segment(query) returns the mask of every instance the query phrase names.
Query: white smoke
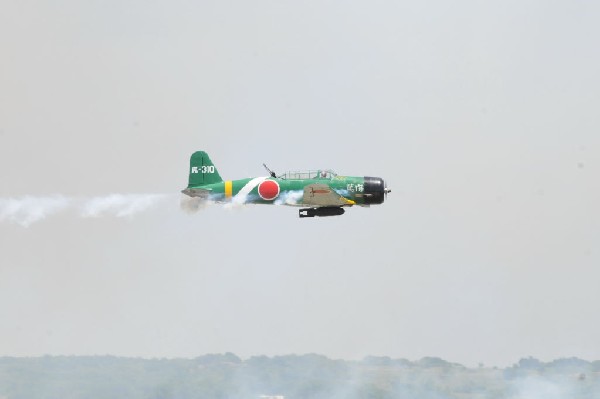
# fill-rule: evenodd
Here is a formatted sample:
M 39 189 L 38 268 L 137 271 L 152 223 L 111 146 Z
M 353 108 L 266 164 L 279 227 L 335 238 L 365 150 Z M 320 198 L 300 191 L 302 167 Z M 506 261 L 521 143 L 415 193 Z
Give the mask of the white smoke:
M 246 194 L 239 194 L 233 197 L 232 197 L 230 202 L 224 204 L 225 208 L 233 208 L 241 205 L 245 205 L 248 201 L 248 195 Z
M 280 194 L 273 204 L 280 205 L 296 205 L 300 204 L 303 198 L 304 194 L 304 190 L 296 190 L 292 191 L 288 191 Z
M 27 227 L 36 222 L 42 220 L 48 216 L 67 209 L 73 200 L 59 195 L 54 196 L 42 197 L 27 196 L 20 198 L 8 198 L 6 199 L 0 198 L 0 221 L 8 221 Z
M 85 202 L 81 212 L 81 217 L 98 217 L 106 215 L 110 215 L 118 217 L 130 217 L 136 214 L 147 210 L 153 207 L 169 196 L 164 194 L 112 194 L 107 196 L 93 198 Z
M 256 200 L 260 200 L 259 195 L 244 192 L 240 192 L 228 201 L 224 202 L 220 202 L 224 209 L 229 210 L 235 210 L 244 209 L 246 204 L 251 204 Z M 195 198 L 191 198 L 184 195 L 181 201 L 181 208 L 188 213 L 194 213 L 216 203 L 215 200 Z M 300 205 L 302 202 L 304 194 L 304 190 L 296 190 L 292 191 L 282 192 L 273 202 L 274 205 Z
M 249 194 L 240 192 L 236 195 L 232 197 L 230 202 L 227 202 L 223 204 L 224 209 L 239 209 L 245 205 L 249 202 L 251 202 L 254 197 Z
M 182 194 L 180 202 L 180 207 L 185 213 L 191 214 L 195 213 L 215 203 L 212 199 L 206 199 L 198 197 L 191 197 L 187 195 Z
M 0 222 L 8 222 L 27 227 L 52 215 L 69 210 L 74 212 L 82 218 L 97 218 L 104 217 L 131 218 L 140 213 L 146 212 L 170 200 L 176 201 L 174 194 L 121 194 L 115 193 L 110 195 L 87 198 L 83 197 L 67 197 L 62 195 L 46 196 L 25 196 L 17 198 L 0 198 Z M 180 203 L 181 209 L 187 213 L 195 213 L 211 205 L 215 204 L 215 200 L 182 195 Z M 228 202 L 222 204 L 225 209 L 241 209 L 247 204 L 258 198 L 255 194 L 240 192 Z M 303 199 L 303 190 L 296 190 L 282 193 L 273 203 L 277 205 L 298 205 Z
M 304 194 L 304 190 L 295 190 L 281 193 L 273 202 L 274 205 L 297 205 L 301 204 Z M 240 209 L 245 205 L 251 203 L 256 200 L 261 200 L 258 196 L 254 194 L 244 194 L 240 193 L 232 198 L 230 202 L 223 203 L 223 207 L 226 209 Z
M 0 198 L 0 222 L 6 221 L 26 227 L 47 217 L 68 210 L 75 210 L 80 217 L 87 218 L 110 216 L 120 218 L 130 218 L 139 213 L 148 211 L 173 196 L 169 194 L 110 194 L 112 195 L 88 198 L 76 197 L 67 197 L 60 195 L 34 197 L 36 196 L 26 196 L 18 198 Z
M 513 384 L 513 395 L 508 397 L 512 399 L 559 399 L 572 397 L 576 397 L 578 395 L 573 395 L 577 390 L 575 386 L 567 381 L 553 381 L 550 379 L 546 379 L 539 377 L 535 378 L 525 378 L 516 380 Z

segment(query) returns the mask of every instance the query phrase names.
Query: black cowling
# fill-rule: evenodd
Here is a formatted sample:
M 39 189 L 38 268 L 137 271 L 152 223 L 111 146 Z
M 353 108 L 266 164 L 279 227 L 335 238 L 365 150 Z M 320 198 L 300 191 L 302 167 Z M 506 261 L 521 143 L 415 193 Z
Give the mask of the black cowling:
M 372 177 L 364 176 L 364 187 L 363 196 L 365 205 L 378 204 L 383 204 L 385 197 L 385 189 L 386 191 L 385 183 L 383 179 L 378 177 Z

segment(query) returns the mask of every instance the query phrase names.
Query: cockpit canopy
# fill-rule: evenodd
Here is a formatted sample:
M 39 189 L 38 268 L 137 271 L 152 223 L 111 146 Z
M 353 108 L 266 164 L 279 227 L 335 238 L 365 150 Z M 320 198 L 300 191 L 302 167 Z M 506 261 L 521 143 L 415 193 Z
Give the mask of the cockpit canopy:
M 323 169 L 321 170 L 299 171 L 288 171 L 283 174 L 278 176 L 278 178 L 288 180 L 318 179 L 323 179 L 330 180 L 337 176 L 335 172 L 329 169 Z

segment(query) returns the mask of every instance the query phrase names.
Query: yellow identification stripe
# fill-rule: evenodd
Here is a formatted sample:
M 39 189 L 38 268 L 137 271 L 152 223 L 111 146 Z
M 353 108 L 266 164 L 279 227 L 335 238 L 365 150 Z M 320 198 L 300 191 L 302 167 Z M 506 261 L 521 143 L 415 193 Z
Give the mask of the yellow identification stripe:
M 227 198 L 231 198 L 232 196 L 232 181 L 225 181 L 224 185 L 225 197 Z

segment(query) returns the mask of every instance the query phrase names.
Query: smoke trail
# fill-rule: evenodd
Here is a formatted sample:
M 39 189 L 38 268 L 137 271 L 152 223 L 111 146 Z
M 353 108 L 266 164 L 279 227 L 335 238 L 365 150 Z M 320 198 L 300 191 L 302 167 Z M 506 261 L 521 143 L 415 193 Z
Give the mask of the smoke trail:
M 293 190 L 295 191 L 290 191 L 282 193 L 274 202 L 274 204 L 279 205 L 296 205 L 300 204 L 301 200 L 303 199 L 304 191 L 302 190 Z
M 196 197 L 192 197 L 182 194 L 180 202 L 180 208 L 185 212 L 189 214 L 193 214 L 215 203 L 213 200 Z
M 16 198 L 0 199 L 0 221 L 8 220 L 10 222 L 16 223 L 24 227 L 28 227 L 32 224 L 45 218 L 48 216 L 67 209 L 73 200 L 59 195 L 54 196 L 42 197 L 27 196 L 20 198 Z
M 81 218 L 93 218 L 111 216 L 121 218 L 130 218 L 139 213 L 150 210 L 166 200 L 175 197 L 170 194 L 113 194 L 106 196 L 88 198 L 76 197 L 66 197 L 61 195 L 36 197 L 32 196 L 26 196 L 19 198 L 0 198 L 0 222 L 6 221 L 27 227 L 50 216 L 63 211 L 74 209 Z
M 174 203 L 177 194 L 114 194 L 89 198 L 81 197 L 67 197 L 60 195 L 34 197 L 36 196 L 26 196 L 19 198 L 0 198 L 0 222 L 6 221 L 27 227 L 54 214 L 68 210 L 74 210 L 81 218 L 94 218 L 105 217 L 130 218 L 137 214 L 150 210 L 172 198 Z M 187 213 L 195 213 L 211 205 L 215 204 L 215 200 L 182 195 L 180 202 L 181 209 Z M 249 192 L 240 192 L 228 202 L 222 204 L 224 209 L 241 209 L 247 204 L 259 199 L 257 195 Z M 297 205 L 302 202 L 303 190 L 294 190 L 296 191 L 283 192 L 273 203 L 277 205 Z
M 108 196 L 93 198 L 85 203 L 81 211 L 81 217 L 99 217 L 105 215 L 112 215 L 118 217 L 130 217 L 136 214 L 147 210 L 153 207 L 169 196 L 165 194 L 112 194 Z
M 223 208 L 228 210 L 235 209 L 242 209 L 245 205 L 254 200 L 257 196 L 246 193 L 241 193 L 241 192 L 236 195 L 232 197 L 230 201 L 223 204 Z
M 244 209 L 245 205 L 252 204 L 253 202 L 261 199 L 258 195 L 247 192 L 240 192 L 231 198 L 229 201 L 219 202 L 225 210 L 233 210 Z M 181 208 L 188 213 L 194 213 L 218 202 L 211 199 L 206 199 L 195 197 L 194 198 L 183 195 L 181 201 Z M 304 194 L 304 190 L 295 190 L 281 193 L 272 203 L 276 205 L 300 205 L 302 202 Z

